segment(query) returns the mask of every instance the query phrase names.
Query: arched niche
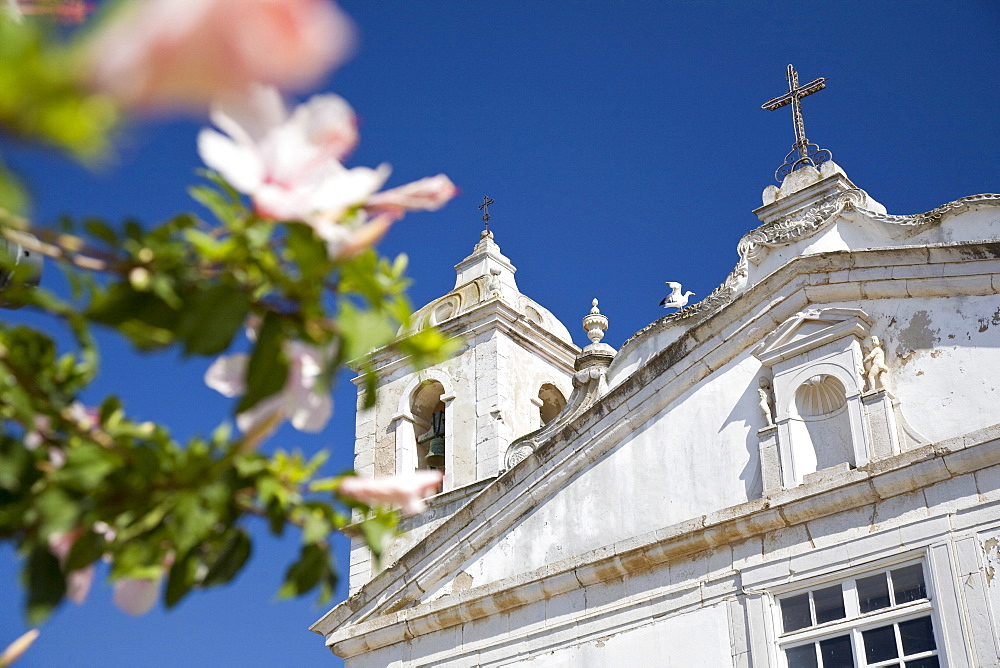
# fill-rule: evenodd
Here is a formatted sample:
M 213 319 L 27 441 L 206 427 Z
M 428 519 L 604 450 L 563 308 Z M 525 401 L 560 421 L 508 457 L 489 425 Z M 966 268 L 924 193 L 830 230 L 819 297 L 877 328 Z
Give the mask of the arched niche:
M 778 463 L 782 487 L 799 485 L 807 475 L 845 464 L 852 467 L 864 465 L 871 459 L 871 452 L 861 399 L 863 358 L 861 343 L 868 334 L 873 320 L 858 309 L 830 308 L 799 313 L 783 322 L 753 353 L 771 372 L 774 397 Z
M 818 374 L 808 378 L 799 385 L 794 395 L 789 413 L 788 428 L 790 439 L 790 451 L 795 478 L 800 479 L 810 473 L 830 468 L 845 463 L 853 467 L 857 465 L 848 410 L 847 393 L 843 383 L 834 375 Z
M 537 396 L 540 421 L 541 426 L 543 426 L 552 420 L 565 408 L 567 401 L 561 391 L 553 383 L 544 383 L 540 388 Z

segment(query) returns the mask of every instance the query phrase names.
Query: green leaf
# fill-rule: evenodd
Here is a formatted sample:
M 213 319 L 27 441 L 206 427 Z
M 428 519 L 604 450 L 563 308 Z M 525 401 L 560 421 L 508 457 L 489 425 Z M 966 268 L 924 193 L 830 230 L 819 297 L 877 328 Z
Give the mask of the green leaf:
M 281 599 L 299 596 L 313 589 L 319 584 L 325 573 L 332 572 L 328 547 L 320 544 L 310 543 L 302 547 L 300 558 L 287 569 L 284 582 L 279 591 L 277 597 Z
M 89 531 L 78 538 L 73 544 L 66 559 L 64 570 L 67 574 L 73 571 L 86 567 L 101 558 L 105 545 L 105 540 L 93 532 Z
M 270 311 L 265 317 L 258 335 L 258 339 L 249 361 L 246 378 L 247 391 L 238 404 L 236 412 L 240 413 L 249 410 L 261 400 L 278 392 L 285 386 L 288 370 L 288 363 L 284 351 L 285 336 L 280 318 Z
M 188 192 L 193 199 L 204 206 L 219 220 L 225 223 L 230 224 L 243 213 L 243 209 L 213 187 L 202 185 L 189 187 Z
M 66 591 L 66 583 L 58 559 L 43 547 L 39 546 L 32 550 L 25 565 L 24 578 L 27 591 L 27 600 L 26 611 L 29 624 L 36 626 L 46 620 L 61 601 Z
M 150 349 L 169 345 L 174 339 L 173 331 L 178 321 L 178 312 L 160 297 L 149 292 L 139 292 L 128 282 L 121 282 L 111 286 L 106 292 L 97 296 L 85 315 L 92 320 L 121 330 L 139 349 Z
M 305 514 L 303 518 L 303 533 L 302 540 L 306 543 L 314 543 L 326 539 L 329 535 L 333 528 L 325 513 L 317 509 Z
M 91 236 L 111 244 L 118 244 L 117 234 L 108 224 L 101 220 L 96 218 L 90 218 L 84 221 L 84 228 Z
M 243 530 L 235 530 L 231 534 L 215 560 L 210 566 L 202 582 L 205 587 L 223 584 L 230 581 L 243 567 L 250 556 L 252 547 L 250 539 Z
M 277 501 L 267 504 L 266 511 L 269 529 L 273 535 L 278 536 L 283 535 L 287 519 L 283 505 Z
M 188 594 L 195 583 L 198 564 L 192 554 L 188 553 L 182 558 L 177 560 L 170 569 L 164 595 L 165 605 L 169 609 L 175 606 L 184 596 Z
M 184 350 L 185 354 L 215 355 L 227 349 L 245 321 L 250 305 L 249 297 L 238 288 L 224 284 L 216 284 L 198 291 L 186 300 L 176 332 L 184 342 Z
M 109 475 L 121 466 L 123 460 L 115 453 L 92 443 L 82 443 L 68 450 L 65 465 L 55 471 L 52 476 L 53 480 L 79 491 L 92 491 L 103 485 Z
M 388 539 L 392 538 L 395 534 L 398 523 L 398 515 L 394 512 L 380 512 L 362 522 L 358 525 L 366 541 L 377 561 L 384 552 Z
M 15 213 L 24 213 L 28 207 L 29 199 L 26 190 L 20 180 L 10 171 L 6 169 L 2 163 L 0 163 L 0 208 Z
M 355 360 L 386 344 L 396 336 L 397 324 L 391 321 L 387 313 L 380 311 L 361 309 L 346 301 L 342 301 L 338 320 L 343 338 L 343 357 L 348 360 Z
M 195 491 L 185 491 L 176 493 L 176 501 L 167 520 L 169 526 L 173 535 L 176 548 L 179 552 L 187 552 L 210 534 L 214 525 L 219 521 L 219 517 L 202 503 L 201 499 Z
M 396 347 L 405 355 L 409 356 L 413 366 L 417 368 L 424 368 L 444 361 L 456 353 L 463 344 L 463 339 L 455 337 L 448 337 L 436 328 L 430 327 L 415 332 L 395 343 Z
M 233 188 L 219 173 L 209 169 L 200 168 L 195 170 L 196 174 L 212 182 L 235 203 L 241 200 L 240 193 Z
M 32 509 L 37 515 L 37 520 L 41 526 L 41 534 L 46 535 L 59 531 L 66 531 L 71 529 L 76 525 L 80 510 L 77 500 L 66 493 L 62 488 L 55 486 L 50 486 L 36 495 Z
M 328 477 L 314 480 L 309 484 L 309 490 L 312 492 L 333 492 L 338 489 L 345 476 Z
M 304 281 L 319 280 L 327 273 L 330 267 L 330 262 L 325 243 L 317 237 L 313 229 L 307 225 L 290 222 L 287 226 L 288 232 L 287 245 L 292 258 L 299 267 L 301 277 Z

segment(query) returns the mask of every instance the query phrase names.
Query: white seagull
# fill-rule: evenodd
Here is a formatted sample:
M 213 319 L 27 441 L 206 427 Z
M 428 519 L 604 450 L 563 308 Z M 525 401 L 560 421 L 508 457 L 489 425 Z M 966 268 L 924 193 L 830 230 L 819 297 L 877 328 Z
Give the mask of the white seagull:
M 689 291 L 681 294 L 681 284 L 677 282 L 666 281 L 666 285 L 670 287 L 671 293 L 659 303 L 666 308 L 673 307 L 680 309 L 684 307 L 688 304 L 689 296 L 696 293 Z

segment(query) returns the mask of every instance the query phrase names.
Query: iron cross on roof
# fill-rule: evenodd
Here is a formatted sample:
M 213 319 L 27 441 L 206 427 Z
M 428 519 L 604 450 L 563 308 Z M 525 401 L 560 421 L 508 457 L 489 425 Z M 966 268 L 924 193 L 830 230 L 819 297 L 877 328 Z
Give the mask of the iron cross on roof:
M 483 196 L 483 204 L 479 205 L 477 208 L 484 211 L 482 218 L 484 222 L 486 231 L 490 230 L 489 229 L 488 224 L 491 218 L 488 207 L 495 201 L 487 196 Z
M 789 88 L 787 92 L 764 103 L 761 108 L 767 110 L 775 110 L 789 104 L 792 104 L 795 141 L 790 152 L 786 155 L 784 164 L 776 170 L 775 177 L 780 182 L 785 175 L 805 165 L 816 167 L 832 158 L 832 154 L 827 149 L 820 149 L 818 145 L 810 143 L 806 137 L 800 99 L 826 88 L 826 77 L 816 78 L 803 86 L 799 85 L 798 74 L 793 65 L 789 63 L 786 76 Z M 797 152 L 798 158 L 791 160 Z

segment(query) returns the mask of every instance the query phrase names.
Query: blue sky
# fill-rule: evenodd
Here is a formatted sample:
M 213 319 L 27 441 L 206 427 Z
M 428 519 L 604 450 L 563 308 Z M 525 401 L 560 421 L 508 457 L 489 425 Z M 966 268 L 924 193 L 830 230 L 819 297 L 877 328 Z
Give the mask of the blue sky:
M 393 164 L 392 186 L 444 171 L 462 189 L 460 196 L 438 213 L 413 215 L 397 225 L 380 247 L 385 255 L 409 254 L 415 307 L 451 290 L 454 264 L 469 254 L 482 226 L 476 206 L 489 194 L 496 240 L 517 268 L 519 288 L 559 316 L 582 345 L 581 319 L 596 296 L 611 323 L 605 341 L 615 346 L 661 315 L 666 280 L 679 281 L 699 299 L 711 292 L 735 265 L 739 237 L 759 224 L 752 212 L 793 140 L 790 110 L 761 111 L 760 104 L 786 90 L 785 66 L 793 62 L 803 82 L 825 75 L 829 87 L 804 101 L 806 135 L 832 154 L 854 182 L 896 214 L 920 213 L 965 195 L 1000 191 L 998 114 L 1000 90 L 1000 5 L 994 0 L 842 2 L 583 1 L 381 2 L 350 0 L 342 4 L 361 30 L 360 50 L 322 86 L 347 98 L 360 115 L 362 139 L 350 165 Z M 310 599 L 273 602 L 285 568 L 297 550 L 295 535 L 279 543 L 263 537 L 247 571 L 230 587 L 192 595 L 175 610 L 132 619 L 110 604 L 110 586 L 96 585 L 84 607 L 65 605 L 18 666 L 327 666 L 340 664 L 306 628 L 326 610 Z M 199 121 L 160 121 L 130 126 L 112 163 L 92 174 L 52 155 L 0 144 L 6 158 L 29 176 L 37 201 L 34 217 L 45 224 L 63 213 L 158 219 L 193 207 L 184 192 L 200 164 L 193 145 Z M 104 371 L 92 398 L 119 393 L 134 416 L 170 423 L 180 436 L 209 431 L 231 408 L 230 403 L 201 384 L 209 359 L 133 355 L 111 337 L 103 337 Z M 353 386 L 345 381 L 337 388 L 335 417 L 324 434 L 310 437 L 285 428 L 271 446 L 333 449 L 331 472 L 350 467 L 353 445 Z M 0 548 L 0 646 L 22 632 L 21 597 L 12 549 Z M 29 313 L 0 312 L 1 318 L 34 320 Z

